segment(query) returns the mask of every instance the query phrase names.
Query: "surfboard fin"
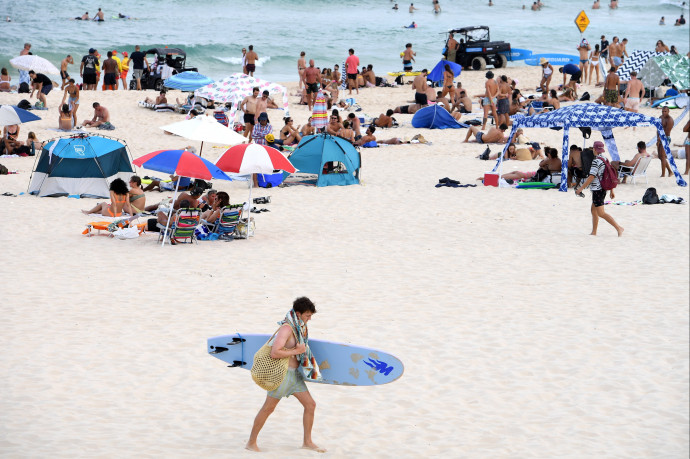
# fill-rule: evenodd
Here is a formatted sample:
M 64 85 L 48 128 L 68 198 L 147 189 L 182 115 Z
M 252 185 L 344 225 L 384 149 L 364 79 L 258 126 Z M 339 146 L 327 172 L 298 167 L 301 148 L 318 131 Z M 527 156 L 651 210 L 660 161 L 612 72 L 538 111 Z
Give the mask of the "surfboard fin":
M 209 352 L 211 353 L 209 354 L 217 354 L 223 352 L 228 351 L 228 348 L 219 346 L 216 346 L 214 350 Z
M 228 366 L 230 368 L 236 367 L 244 365 L 246 365 L 246 362 L 238 361 L 234 360 L 236 361 L 233 361 L 233 364 Z
M 247 340 L 243 338 L 239 338 L 236 337 L 232 338 L 232 342 L 226 344 L 229 345 L 235 345 L 246 341 Z

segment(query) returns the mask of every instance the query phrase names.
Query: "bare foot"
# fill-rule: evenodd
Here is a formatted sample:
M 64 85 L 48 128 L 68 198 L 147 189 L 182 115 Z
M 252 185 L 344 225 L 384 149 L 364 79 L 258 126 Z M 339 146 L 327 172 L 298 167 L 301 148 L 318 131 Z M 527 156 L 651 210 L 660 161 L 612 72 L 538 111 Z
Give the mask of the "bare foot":
M 303 443 L 302 449 L 306 449 L 311 450 L 322 453 L 326 452 L 327 450 L 324 448 L 319 447 L 313 443 L 308 443 L 310 444 L 305 443 L 304 445 Z
M 595 236 L 597 235 L 595 234 L 597 233 L 593 232 L 591 233 L 590 234 L 590 235 Z
M 250 443 L 248 442 L 245 447 L 245 449 L 256 452 L 261 452 L 261 451 L 256 443 Z
M 618 236 L 621 237 L 624 231 L 624 228 L 621 227 L 618 231 Z
M 90 212 L 86 210 L 82 210 L 82 213 L 86 215 L 89 215 L 90 213 Z

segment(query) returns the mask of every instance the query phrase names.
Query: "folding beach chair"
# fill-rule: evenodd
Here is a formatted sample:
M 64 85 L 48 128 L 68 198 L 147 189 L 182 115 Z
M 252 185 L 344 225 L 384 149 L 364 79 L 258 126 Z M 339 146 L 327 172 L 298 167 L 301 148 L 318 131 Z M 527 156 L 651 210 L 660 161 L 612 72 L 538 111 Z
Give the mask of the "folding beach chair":
M 183 243 L 184 240 L 189 243 L 196 242 L 195 229 L 200 222 L 201 214 L 201 209 L 195 208 L 181 208 L 171 215 L 171 221 L 166 233 L 165 225 L 158 223 L 157 226 L 160 230 L 159 243 L 167 237 L 170 239 L 171 244 Z
M 648 167 L 652 160 L 651 156 L 647 157 L 643 157 L 639 158 L 637 162 L 632 166 L 620 166 L 618 175 L 619 179 L 624 179 L 622 178 L 628 177 L 632 178 L 633 185 L 635 183 L 635 179 L 638 178 L 644 177 L 647 184 L 648 184 L 648 180 L 646 171 Z

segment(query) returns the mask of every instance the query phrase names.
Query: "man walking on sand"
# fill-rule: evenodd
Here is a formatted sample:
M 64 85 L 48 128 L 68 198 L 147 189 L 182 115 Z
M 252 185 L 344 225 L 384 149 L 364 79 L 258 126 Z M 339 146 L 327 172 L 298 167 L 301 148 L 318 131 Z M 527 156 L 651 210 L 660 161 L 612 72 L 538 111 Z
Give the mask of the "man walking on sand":
M 498 89 L 498 85 L 494 78 L 493 72 L 489 71 L 485 75 L 487 80 L 485 84 L 485 93 L 482 97 L 482 105 L 484 113 L 483 119 L 482 130 L 486 129 L 489 111 L 491 111 L 495 124 L 499 122 L 496 109 Z
M 345 69 L 347 76 L 347 85 L 349 92 L 348 94 L 352 94 L 352 88 L 354 87 L 358 95 L 358 88 L 357 81 L 359 62 L 359 58 L 353 53 L 355 53 L 354 49 L 350 48 L 349 51 L 349 55 L 345 63 Z
M 61 61 L 61 64 L 60 75 L 62 79 L 61 90 L 68 84 L 69 76 L 67 69 L 68 65 L 74 63 L 73 59 L 71 55 L 67 55 L 66 58 Z
M 136 81 L 136 90 L 142 90 L 141 84 L 141 80 L 145 67 L 150 73 L 150 67 L 144 53 L 140 51 L 141 47 L 137 45 L 134 52 L 130 55 L 130 60 L 132 64 L 133 72 L 133 76 Z
M 419 75 L 415 77 L 413 81 L 412 88 L 415 92 L 415 104 L 422 106 L 428 105 L 428 100 L 426 92 L 427 90 L 427 69 L 423 69 Z
M 256 62 L 258 59 L 258 55 L 253 49 L 253 45 L 248 45 L 248 52 L 246 56 L 246 69 L 248 75 L 253 77 L 256 69 Z
M 668 161 L 661 139 L 657 133 L 657 148 L 658 156 L 661 162 L 661 177 L 664 177 L 667 170 L 669 178 L 674 175 Z M 669 147 L 671 146 L 671 131 L 674 126 L 674 119 L 670 116 L 668 107 L 662 107 L 662 114 L 660 118 L 662 127 L 667 138 L 668 139 Z
M 613 107 L 619 107 L 619 89 L 620 81 L 619 77 L 616 72 L 616 67 L 612 66 L 609 70 L 609 72 L 605 80 L 604 89 L 604 104 Z
M 303 441 L 302 448 L 324 453 L 326 450 L 317 446 L 312 440 L 311 435 L 314 419 L 316 404 L 306 386 L 305 381 L 309 380 L 318 381 L 322 379 L 318 365 L 309 348 L 307 323 L 317 311 L 312 301 L 305 297 L 300 297 L 293 302 L 293 306 L 283 321 L 279 322 L 280 326 L 275 337 L 268 341 L 272 344 L 271 353 L 271 358 L 278 359 L 289 358 L 288 370 L 282 383 L 276 390 L 268 392 L 265 402 L 255 418 L 246 449 L 253 451 L 261 451 L 257 444 L 257 437 L 268 418 L 273 413 L 281 398 L 294 395 L 304 408 L 303 417 Z
M 627 85 L 624 96 L 625 102 L 625 111 L 638 112 L 640 104 L 641 99 L 644 95 L 644 87 L 641 81 L 636 78 L 637 72 L 634 71 L 630 73 L 631 78 Z
M 597 140 L 593 145 L 594 151 L 597 155 L 592 163 L 589 173 L 589 175 L 585 181 L 576 191 L 578 195 L 589 185 L 592 192 L 592 203 L 591 207 L 592 221 L 592 230 L 591 235 L 597 236 L 599 218 L 602 218 L 615 228 L 619 237 L 622 236 L 624 229 L 616 223 L 613 217 L 606 213 L 604 207 L 605 203 L 606 191 L 602 189 L 600 181 L 603 177 L 605 166 L 605 161 L 603 155 L 605 150 L 603 142 Z
M 239 109 L 244 112 L 244 118 L 245 130 L 243 134 L 244 136 L 249 138 L 253 129 L 253 128 L 256 123 L 255 118 L 257 98 L 258 98 L 260 90 L 258 87 L 254 87 L 253 91 L 251 96 L 247 96 L 241 103 Z
M 319 84 L 321 83 L 321 74 L 315 66 L 314 60 L 310 59 L 309 63 L 309 67 L 304 70 L 304 77 L 306 89 L 308 107 L 310 112 L 312 111 L 319 88 Z

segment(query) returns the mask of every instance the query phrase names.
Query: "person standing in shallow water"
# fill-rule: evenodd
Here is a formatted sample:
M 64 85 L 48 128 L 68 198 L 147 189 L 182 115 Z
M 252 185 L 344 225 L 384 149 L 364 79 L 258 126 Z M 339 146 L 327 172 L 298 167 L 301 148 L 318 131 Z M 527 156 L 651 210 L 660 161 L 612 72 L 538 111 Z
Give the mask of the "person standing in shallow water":
M 308 390 L 305 383 L 307 379 L 317 380 L 321 379 L 318 367 L 309 349 L 307 323 L 316 312 L 315 304 L 306 297 L 300 297 L 293 302 L 293 306 L 283 321 L 279 322 L 280 327 L 272 343 L 271 358 L 278 359 L 289 357 L 288 371 L 281 385 L 273 391 L 268 392 L 265 402 L 255 418 L 246 449 L 253 451 L 261 451 L 257 444 L 257 437 L 268 418 L 273 413 L 281 398 L 294 395 L 304 407 L 303 420 L 303 441 L 302 448 L 324 453 L 326 450 L 316 445 L 312 440 L 311 435 L 314 419 L 316 404 Z

